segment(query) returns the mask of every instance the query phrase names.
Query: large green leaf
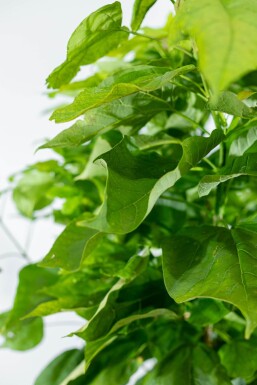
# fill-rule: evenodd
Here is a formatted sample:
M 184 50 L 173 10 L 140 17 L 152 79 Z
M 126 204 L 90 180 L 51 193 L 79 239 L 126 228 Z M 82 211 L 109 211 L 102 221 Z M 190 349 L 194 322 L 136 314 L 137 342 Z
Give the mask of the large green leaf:
M 175 25 L 175 31 L 172 32 L 172 36 L 179 34 L 181 30 L 192 37 L 196 42 L 198 50 L 200 68 L 211 87 L 215 92 L 225 89 L 229 84 L 248 72 L 256 69 L 257 65 L 257 56 L 256 52 L 257 38 L 257 4 L 255 0 L 186 0 L 181 4 L 177 13 Z
M 78 350 L 73 349 L 66 351 L 54 359 L 40 374 L 37 378 L 34 385 L 61 385 L 62 383 L 78 364 L 83 361 L 83 352 Z
M 99 9 L 86 18 L 82 22 L 73 33 L 68 43 L 67 50 L 67 57 L 64 63 L 57 67 L 50 75 L 47 80 L 48 86 L 52 88 L 58 88 L 63 85 L 68 83 L 72 80 L 79 70 L 80 66 L 92 63 L 105 55 L 110 51 L 118 46 L 122 41 L 128 37 L 128 32 L 124 29 L 121 28 L 122 16 L 121 6 L 119 2 L 114 2 L 113 4 L 109 4 Z
M 201 345 L 200 345 L 195 348 L 182 346 L 159 363 L 156 366 L 150 373 L 137 382 L 137 385 L 192 385 L 230 385 L 232 384 L 227 375 L 224 369 L 221 365 L 215 352 Z
M 221 359 L 222 365 L 226 368 L 228 373 L 231 377 L 235 378 L 239 377 L 245 379 L 248 383 L 256 378 L 257 366 L 257 355 L 256 340 L 251 341 L 235 340 L 228 344 L 224 344 L 219 351 L 219 355 Z
M 167 68 L 143 65 L 133 67 L 133 71 L 129 68 L 119 72 L 103 81 L 98 87 L 94 87 L 86 88 L 74 99 L 73 103 L 65 107 L 57 109 L 52 115 L 50 119 L 58 122 L 64 122 L 72 120 L 89 110 L 97 107 L 140 91 L 150 92 L 158 89 L 164 86 L 176 76 L 186 73 L 195 69 L 196 68 L 192 65 L 185 66 L 171 71 Z
M 118 100 L 114 100 L 110 103 L 89 111 L 85 115 L 84 120 L 79 120 L 71 127 L 61 132 L 54 138 L 39 148 L 72 147 L 76 147 L 98 135 L 105 133 L 112 129 L 122 126 L 128 126 L 140 128 L 156 114 L 164 110 L 169 110 L 170 108 L 169 104 L 165 101 L 153 95 L 141 92 L 122 98 Z
M 246 154 L 240 157 L 230 158 L 226 166 L 219 171 L 219 174 L 215 175 L 207 175 L 202 178 L 199 184 L 198 188 L 199 196 L 201 197 L 209 194 L 211 190 L 218 186 L 219 184 L 240 176 L 245 175 L 257 176 L 257 171 L 256 167 L 257 159 L 257 154 L 253 153 L 254 154 Z
M 204 226 L 202 227 L 188 228 L 182 231 L 181 233 L 166 241 L 163 246 L 163 265 L 165 284 L 168 292 L 173 299 L 179 303 L 191 300 L 198 297 L 208 297 L 223 300 L 233 304 L 240 309 L 247 321 L 246 332 L 248 338 L 257 325 L 256 295 L 257 285 L 256 281 L 257 271 L 257 266 L 256 249 L 257 235 L 256 226 L 251 230 L 244 228 L 235 228 L 230 230 L 225 228 Z
M 101 158 L 107 166 L 108 170 L 108 177 L 106 191 L 106 198 L 99 214 L 95 220 L 81 222 L 85 225 L 106 232 L 126 233 L 132 231 L 141 223 L 151 210 L 159 197 L 163 192 L 174 185 L 178 179 L 185 174 L 193 167 L 208 153 L 221 142 L 224 137 L 220 130 L 215 130 L 209 138 L 199 137 L 191 137 L 184 140 L 181 145 L 175 144 L 171 145 L 173 150 L 172 154 L 169 158 L 163 157 L 154 152 L 142 153 L 138 153 L 135 149 L 134 144 L 127 137 L 123 140 L 110 151 L 102 155 Z
M 133 12 L 131 24 L 131 28 L 135 31 L 139 29 L 144 18 L 149 9 L 155 4 L 157 0 L 135 0 L 133 8 Z

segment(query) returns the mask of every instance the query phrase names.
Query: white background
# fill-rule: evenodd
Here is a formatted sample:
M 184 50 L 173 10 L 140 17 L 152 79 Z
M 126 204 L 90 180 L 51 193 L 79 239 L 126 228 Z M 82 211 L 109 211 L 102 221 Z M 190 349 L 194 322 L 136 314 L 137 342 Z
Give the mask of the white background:
M 53 107 L 54 102 L 47 99 L 45 92 L 44 80 L 51 71 L 65 59 L 66 46 L 68 38 L 76 27 L 88 14 L 107 3 L 107 0 L 0 0 L 0 148 L 0 191 L 7 187 L 7 177 L 11 174 L 20 170 L 30 163 L 47 158 L 52 155 L 50 151 L 46 150 L 34 154 L 35 148 L 47 137 L 52 137 L 64 127 L 56 126 L 48 120 L 49 108 Z M 67 349 L 82 345 L 77 338 L 61 338 L 71 331 L 76 329 L 84 322 L 78 317 L 67 313 L 46 318 L 45 338 L 39 346 L 32 350 L 22 353 L 4 349 L 0 350 L 0 385 L 32 385 L 38 373 L 48 362 L 61 352 Z M 31 227 L 28 222 L 18 216 L 10 200 L 0 197 L 0 213 L 9 229 L 23 248 L 27 249 L 28 253 L 33 261 L 39 260 L 48 250 L 56 236 L 60 232 L 60 228 L 45 220 Z M 0 226 L 0 269 L 0 312 L 8 310 L 11 306 L 16 288 L 18 271 L 25 265 L 25 261 L 17 254 L 17 250 Z M 159 26 L 163 24 L 171 7 L 170 0 L 159 0 L 149 13 L 144 23 L 153 26 Z M 122 4 L 124 16 L 124 24 L 129 25 L 132 9 L 133 0 L 122 0 Z

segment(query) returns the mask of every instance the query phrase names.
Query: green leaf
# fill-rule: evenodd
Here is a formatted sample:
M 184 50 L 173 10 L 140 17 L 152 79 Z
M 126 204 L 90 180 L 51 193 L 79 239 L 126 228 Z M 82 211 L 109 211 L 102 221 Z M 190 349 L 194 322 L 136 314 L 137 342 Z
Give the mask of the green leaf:
M 116 312 L 114 304 L 115 300 L 116 300 L 120 290 L 123 286 L 127 284 L 137 277 L 147 266 L 148 262 L 148 258 L 140 256 L 131 257 L 122 272 L 119 272 L 119 275 L 122 276 L 108 292 L 102 300 L 95 314 L 85 326 L 79 331 L 78 335 L 85 339 L 86 341 L 90 341 L 95 340 L 101 338 L 105 335 L 110 332 L 111 328 L 115 322 L 116 318 Z M 101 321 L 104 319 L 104 322 Z
M 129 383 L 130 378 L 137 370 L 141 362 L 137 358 L 141 351 L 144 347 L 145 341 L 143 333 L 135 333 L 127 337 L 121 337 L 115 340 L 103 350 L 102 354 L 97 357 L 87 370 L 84 382 L 90 385 L 104 385 L 108 384 L 117 385 L 125 385 Z
M 43 293 L 42 289 L 53 284 L 57 281 L 58 277 L 56 271 L 38 267 L 37 265 L 28 265 L 20 271 L 18 288 L 17 289 L 14 304 L 9 316 L 8 323 L 10 323 L 23 317 L 32 310 L 40 303 L 44 302 L 50 299 L 50 296 Z
M 110 151 L 102 155 L 101 158 L 107 165 L 108 171 L 108 177 L 106 191 L 106 198 L 99 214 L 95 220 L 81 222 L 81 225 L 88 226 L 106 232 L 125 233 L 130 232 L 136 228 L 150 212 L 160 195 L 166 190 L 171 187 L 206 155 L 224 139 L 223 133 L 219 130 L 215 130 L 209 138 L 199 137 L 191 137 L 184 140 L 181 145 L 176 144 L 172 145 L 173 153 L 173 159 L 163 157 L 154 152 L 138 154 L 133 148 L 133 145 L 127 137 L 123 140 Z
M 48 205 L 52 201 L 46 196 L 47 192 L 52 186 L 54 182 L 54 178 L 52 174 L 38 171 L 34 169 L 26 171 L 23 176 L 19 181 L 13 191 L 13 198 L 16 205 L 18 209 L 23 215 L 27 217 L 32 218 L 35 210 L 40 209 Z
M 229 91 L 225 91 L 221 93 L 216 97 L 210 98 L 210 100 L 208 104 L 208 107 L 212 110 L 219 111 L 232 115 L 244 118 L 252 119 L 251 118 L 257 117 L 257 113 L 256 109 L 249 107 L 245 104 L 239 99 L 238 99 L 237 95 Z
M 82 65 L 86 65 L 94 62 L 105 55 L 120 44 L 123 40 L 128 38 L 128 32 L 124 29 L 121 28 L 122 18 L 122 12 L 120 2 L 114 2 L 113 4 L 109 4 L 99 9 L 86 18 L 82 22 L 73 33 L 68 43 L 67 50 L 67 57 L 64 63 L 57 67 L 50 75 L 47 79 L 48 87 L 54 88 L 58 88 L 70 82 L 77 73 Z
M 175 25 L 172 35 L 177 37 L 181 30 L 183 31 L 196 41 L 198 51 L 200 68 L 211 87 L 215 93 L 228 87 L 230 83 L 236 80 L 245 74 L 256 69 L 257 63 L 256 47 L 257 43 L 257 3 L 253 0 L 203 0 L 200 2 L 197 0 L 186 0 L 181 4 L 177 13 Z
M 156 366 L 153 370 L 137 383 L 137 385 L 168 385 L 172 384 L 181 385 L 227 385 L 232 385 L 224 369 L 220 364 L 217 356 L 214 351 L 212 351 L 201 345 L 200 345 L 195 348 L 182 346 L 173 352 L 160 362 Z
M 132 30 L 137 31 L 140 27 L 145 16 L 149 9 L 155 4 L 157 0 L 135 0 L 133 8 L 133 13 L 132 17 L 131 26 Z
M 207 175 L 202 178 L 199 184 L 198 188 L 198 192 L 200 197 L 208 195 L 211 191 L 213 189 L 219 185 L 219 184 L 240 176 L 245 175 L 257 176 L 256 161 L 257 163 L 257 154 L 253 153 L 254 154 L 246 154 L 240 157 L 230 158 L 225 167 L 220 170 L 218 175 Z
M 166 68 L 143 65 L 139 65 L 134 67 L 132 72 L 131 68 L 125 69 L 103 81 L 98 87 L 94 87 L 86 88 L 74 99 L 73 103 L 65 107 L 57 109 L 52 115 L 50 119 L 58 123 L 72 120 L 89 110 L 97 107 L 140 91 L 149 92 L 156 90 L 164 86 L 177 76 L 195 70 L 194 66 L 190 65 L 170 71 Z
M 240 309 L 247 321 L 246 331 L 245 333 L 248 338 L 257 325 L 256 296 L 256 285 L 257 265 L 255 255 L 255 246 L 257 239 L 257 232 L 248 230 L 244 228 L 236 228 L 229 230 L 225 228 L 204 226 L 200 227 L 188 228 L 164 243 L 163 248 L 163 264 L 165 285 L 169 294 L 175 301 L 179 303 L 202 297 L 207 297 L 226 301 L 233 304 Z
M 256 341 L 241 341 L 235 340 L 228 344 L 223 345 L 219 351 L 219 354 L 222 364 L 226 369 L 229 375 L 234 378 L 239 377 L 243 378 L 248 383 L 256 378 L 257 364 L 257 354 Z
M 51 297 L 41 291 L 44 287 L 52 284 L 56 282 L 57 278 L 56 272 L 40 268 L 35 265 L 28 265 L 22 269 L 19 275 L 19 282 L 13 306 L 10 312 L 6 315 L 5 320 L 1 327 L 1 333 L 5 338 L 4 346 L 18 350 L 25 350 L 30 349 L 37 345 L 41 340 L 43 336 L 43 324 L 41 319 L 31 319 L 21 320 L 40 303 L 48 301 Z
M 40 374 L 37 378 L 34 385 L 61 385 L 62 383 L 78 364 L 83 361 L 83 352 L 78 350 L 73 349 L 66 351 L 54 359 Z
M 60 132 L 56 137 L 39 147 L 40 149 L 44 148 L 67 147 L 69 148 L 76 147 L 96 136 L 100 135 L 120 126 L 128 126 L 140 128 L 156 114 L 162 111 L 169 110 L 170 106 L 167 102 L 153 95 L 141 92 L 116 100 L 111 101 L 110 103 L 99 107 L 89 111 L 85 114 L 84 120 L 80 120 L 75 123 L 71 127 Z
M 228 309 L 222 302 L 207 298 L 201 298 L 189 304 L 192 305 L 188 309 L 189 315 L 188 322 L 196 326 L 207 326 L 211 324 L 214 324 L 218 322 L 222 319 L 229 313 Z
M 255 126 L 253 127 L 252 127 L 244 133 L 237 138 L 232 141 L 229 151 L 229 156 L 236 156 L 234 157 L 242 156 L 247 150 L 251 148 L 251 147 L 257 140 L 257 127 Z
M 40 266 L 47 267 L 56 267 L 71 271 L 76 270 L 79 268 L 83 258 L 83 254 L 85 251 L 88 256 L 97 245 L 97 243 L 102 236 L 102 234 L 95 230 L 90 229 L 86 229 L 83 227 L 77 226 L 77 220 L 75 220 L 66 227 L 56 240 L 48 254 L 44 258 L 40 263 Z
M 4 325 L 2 329 L 0 327 L 0 334 L 4 337 L 4 341 L 1 347 L 15 350 L 22 351 L 28 350 L 33 348 L 40 343 L 43 337 L 43 323 L 42 319 L 38 318 L 36 319 L 31 319 L 19 321 L 8 323 Z

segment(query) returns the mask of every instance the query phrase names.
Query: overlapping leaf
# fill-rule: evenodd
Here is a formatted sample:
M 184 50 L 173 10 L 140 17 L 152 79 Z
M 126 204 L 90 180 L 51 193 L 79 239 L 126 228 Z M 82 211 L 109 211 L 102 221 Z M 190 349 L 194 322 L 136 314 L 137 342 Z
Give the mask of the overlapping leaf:
M 79 120 L 71 127 L 61 132 L 54 138 L 39 148 L 72 147 L 76 147 L 94 137 L 105 133 L 112 129 L 124 126 L 136 127 L 140 128 L 157 113 L 162 111 L 169 110 L 170 106 L 167 102 L 153 95 L 142 92 L 138 92 L 138 93 L 116 100 L 111 101 L 110 103 L 89 111 L 85 115 L 84 120 Z
M 231 158 L 228 162 L 226 166 L 219 171 L 219 174 L 215 175 L 207 175 L 203 177 L 199 184 L 198 189 L 199 195 L 200 197 L 205 196 L 209 194 L 211 190 L 218 186 L 219 184 L 240 176 L 245 175 L 257 176 L 257 170 L 256 166 L 257 162 L 257 154 L 253 153 L 254 154 L 246 154 L 240 157 Z
M 75 270 L 79 268 L 84 250 L 86 249 L 86 254 L 89 255 L 92 250 L 96 247 L 98 242 L 102 235 L 102 234 L 97 231 L 88 228 L 88 229 L 83 228 L 76 225 L 77 220 L 68 225 L 57 239 L 49 252 L 40 264 L 41 266 L 54 267 L 62 268 L 66 270 Z
M 186 173 L 193 167 L 207 154 L 222 141 L 224 137 L 221 131 L 215 130 L 209 138 L 199 137 L 193 137 L 185 139 L 181 145 L 173 144 L 173 159 L 162 157 L 155 153 L 138 154 L 131 149 L 132 144 L 127 137 L 123 140 L 110 151 L 100 157 L 106 164 L 108 168 L 108 178 L 106 190 L 106 198 L 99 214 L 94 221 L 84 221 L 84 225 L 106 232 L 126 233 L 135 229 L 144 219 L 150 211 L 161 194 L 166 190 L 174 185 L 179 178 Z
M 163 262 L 164 276 L 166 287 L 171 297 L 180 303 L 186 301 L 199 297 L 208 297 L 223 300 L 232 303 L 240 309 L 247 321 L 246 334 L 248 338 L 257 325 L 256 296 L 256 290 L 257 286 L 256 281 L 257 269 L 256 246 L 257 236 L 256 227 L 251 231 L 245 228 L 237 228 L 229 230 L 225 228 L 202 226 L 204 227 L 190 228 L 186 229 L 178 235 L 167 241 L 163 246 Z
M 181 385 L 193 385 L 197 384 L 202 385 L 230 385 L 232 384 L 224 369 L 219 362 L 217 355 L 212 351 L 201 345 L 195 348 L 184 346 L 179 348 L 160 362 L 156 366 L 152 371 L 136 383 L 138 385 L 168 385 L 172 384 Z
M 56 110 L 52 115 L 50 119 L 56 122 L 66 122 L 74 119 L 89 110 L 110 102 L 141 91 L 144 92 L 150 92 L 158 89 L 164 86 L 178 75 L 186 73 L 195 69 L 196 68 L 192 65 L 185 66 L 171 71 L 167 68 L 143 65 L 133 67 L 133 71 L 129 68 L 119 72 L 103 81 L 98 87 L 94 87 L 86 88 L 74 99 L 73 103 L 65 107 Z

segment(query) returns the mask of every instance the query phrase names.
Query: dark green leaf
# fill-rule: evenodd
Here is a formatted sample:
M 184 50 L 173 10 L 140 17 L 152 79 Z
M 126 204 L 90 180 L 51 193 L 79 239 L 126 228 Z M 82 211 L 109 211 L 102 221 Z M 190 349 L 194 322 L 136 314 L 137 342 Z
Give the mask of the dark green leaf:
M 218 358 L 214 352 L 200 345 L 194 349 L 182 346 L 155 366 L 153 370 L 137 383 L 139 385 L 169 385 L 173 384 L 180 385 L 225 385 L 232 385 L 224 369 L 220 364 Z
M 251 231 L 241 228 L 237 228 L 230 230 L 219 227 L 210 227 L 205 226 L 185 229 L 180 235 L 174 236 L 171 240 L 167 240 L 163 246 L 163 264 L 165 284 L 169 294 L 173 299 L 179 303 L 191 300 L 198 297 L 206 297 L 223 300 L 232 303 L 240 309 L 247 321 L 246 334 L 248 338 L 257 325 L 256 298 L 256 285 L 257 265 L 255 255 L 255 246 L 257 239 L 257 232 Z
M 256 166 L 257 160 L 257 154 L 253 153 L 254 154 L 246 154 L 240 157 L 236 157 L 230 158 L 225 167 L 220 170 L 218 175 L 207 175 L 203 177 L 199 184 L 198 189 L 199 195 L 200 197 L 205 196 L 209 194 L 211 190 L 218 186 L 219 184 L 240 176 L 245 175 L 257 176 L 257 170 Z
M 34 385 L 59 385 L 63 384 L 63 382 L 68 376 L 83 360 L 83 352 L 78 350 L 70 350 L 63 353 L 54 359 L 40 374 L 37 378 Z
M 246 380 L 247 383 L 252 381 L 256 377 L 257 367 L 257 354 L 256 341 L 250 341 L 232 341 L 231 343 L 223 345 L 219 351 L 219 355 L 221 359 L 222 364 L 226 369 L 229 375 L 233 378 L 240 377 Z

